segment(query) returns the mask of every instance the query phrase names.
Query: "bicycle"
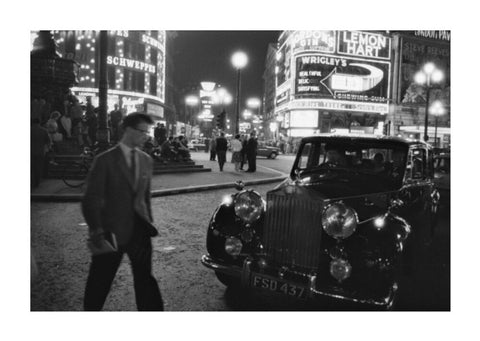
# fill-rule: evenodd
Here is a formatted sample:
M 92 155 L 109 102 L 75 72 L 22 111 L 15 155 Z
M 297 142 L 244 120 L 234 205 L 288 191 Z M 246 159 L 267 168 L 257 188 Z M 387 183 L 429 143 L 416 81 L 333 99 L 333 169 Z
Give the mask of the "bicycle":
M 78 188 L 83 186 L 85 182 L 86 175 L 87 175 L 96 154 L 96 152 L 91 150 L 89 147 L 85 147 L 83 151 L 80 155 L 81 159 L 80 161 L 73 161 L 65 164 L 62 171 L 62 181 L 68 186 L 74 188 Z

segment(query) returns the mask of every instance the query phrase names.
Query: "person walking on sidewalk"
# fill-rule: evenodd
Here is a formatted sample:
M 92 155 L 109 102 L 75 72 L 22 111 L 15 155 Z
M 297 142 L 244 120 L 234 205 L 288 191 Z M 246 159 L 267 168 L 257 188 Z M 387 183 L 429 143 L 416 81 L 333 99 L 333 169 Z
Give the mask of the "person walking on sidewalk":
M 215 135 L 212 135 L 212 139 L 210 145 L 210 161 L 215 161 L 216 157 L 216 140 Z
M 252 131 L 246 145 L 246 154 L 248 162 L 248 168 L 246 172 L 255 172 L 256 170 L 256 160 L 258 143 L 256 139 L 256 132 Z
M 116 273 L 124 254 L 128 255 L 132 269 L 137 309 L 144 311 L 163 311 L 163 300 L 156 280 L 152 274 L 152 249 L 151 238 L 159 233 L 152 223 L 153 219 L 150 198 L 150 187 L 153 170 L 153 160 L 139 149 L 145 142 L 153 121 L 148 115 L 141 113 L 132 113 L 124 118 L 122 125 L 124 132 L 119 144 L 96 157 L 87 179 L 87 186 L 82 203 L 82 211 L 89 228 L 90 244 L 99 249 L 113 235 L 117 238 L 118 250 L 100 254 L 91 246 L 92 256 L 84 297 L 84 310 L 89 311 L 97 311 L 102 309 Z
M 246 135 L 242 135 L 241 141 L 242 145 L 241 155 L 240 170 L 244 170 L 244 165 L 246 162 L 246 158 L 247 141 L 248 139 Z
M 45 164 L 45 158 L 46 154 L 50 147 L 51 141 L 49 136 L 47 130 L 40 126 L 40 118 L 33 118 L 31 126 L 31 187 L 34 188 L 38 187 L 42 179 L 44 174 Z
M 221 132 L 220 136 L 216 140 L 216 151 L 218 158 L 218 162 L 220 170 L 221 171 L 223 171 L 223 168 L 226 161 L 226 154 L 228 147 L 228 142 L 226 138 L 225 137 L 225 133 Z
M 242 143 L 240 140 L 240 136 L 238 133 L 232 141 L 231 139 L 232 156 L 232 160 L 234 163 L 235 167 L 235 171 L 239 171 L 242 158 L 241 152 L 242 150 Z

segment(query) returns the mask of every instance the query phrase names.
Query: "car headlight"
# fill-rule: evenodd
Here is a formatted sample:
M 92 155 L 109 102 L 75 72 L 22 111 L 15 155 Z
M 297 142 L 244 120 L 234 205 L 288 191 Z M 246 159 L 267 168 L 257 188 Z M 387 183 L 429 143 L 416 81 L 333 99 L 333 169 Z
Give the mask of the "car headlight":
M 241 252 L 243 245 L 241 241 L 237 238 L 233 237 L 230 237 L 226 239 L 225 244 L 225 249 L 226 253 L 232 256 L 238 256 Z
M 357 215 L 355 211 L 351 208 L 340 202 L 334 203 L 326 207 L 322 215 L 322 224 L 323 228 L 327 234 L 334 238 L 339 239 L 344 239 L 350 236 L 355 232 L 357 225 Z
M 243 220 L 246 223 L 252 223 L 259 219 L 263 211 L 264 207 L 264 203 L 260 195 L 252 190 L 247 190 L 249 191 L 244 191 L 237 194 L 234 200 L 234 209 L 236 216 Z

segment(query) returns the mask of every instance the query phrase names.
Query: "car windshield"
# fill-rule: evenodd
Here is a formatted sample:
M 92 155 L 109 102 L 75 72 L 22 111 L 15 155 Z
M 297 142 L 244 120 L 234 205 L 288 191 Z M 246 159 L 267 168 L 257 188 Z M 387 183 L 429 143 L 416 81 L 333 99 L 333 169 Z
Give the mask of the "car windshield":
M 298 156 L 293 171 L 299 177 L 312 182 L 319 181 L 352 180 L 365 181 L 366 178 L 386 184 L 390 187 L 399 185 L 403 178 L 407 157 L 407 147 L 405 146 L 387 143 L 381 143 L 384 141 L 354 140 L 320 140 L 316 141 L 303 143 L 300 147 Z

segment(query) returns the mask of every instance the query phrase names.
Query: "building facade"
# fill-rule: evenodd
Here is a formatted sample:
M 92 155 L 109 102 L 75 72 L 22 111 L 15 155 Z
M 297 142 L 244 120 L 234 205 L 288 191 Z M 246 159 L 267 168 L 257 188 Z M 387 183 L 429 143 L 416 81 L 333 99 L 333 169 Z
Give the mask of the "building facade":
M 166 93 L 166 31 L 108 31 L 108 46 L 106 58 L 108 83 L 107 111 L 113 110 L 115 103 L 126 114 L 137 111 L 143 111 L 149 114 L 157 121 L 165 121 Z M 88 97 L 94 106 L 98 106 L 99 68 L 99 31 L 82 30 L 84 31 L 53 31 L 58 53 L 67 59 L 71 59 L 80 64 L 79 77 L 79 83 L 69 90 L 84 104 Z
M 276 44 L 269 44 L 265 61 L 265 69 L 263 75 L 263 88 L 262 109 L 262 113 L 264 125 L 263 131 L 266 139 L 276 139 L 278 131 L 278 124 L 275 118 L 275 102 L 276 78 L 275 71 L 277 50 L 276 48 Z
M 450 31 L 332 31 L 283 31 L 279 38 L 276 56 L 276 92 L 274 117 L 266 117 L 266 124 L 273 128 L 275 121 L 279 122 L 278 130 L 281 136 L 289 138 L 299 137 L 326 132 L 392 134 L 421 139 L 420 133 L 424 126 L 423 121 L 426 109 L 426 86 L 415 83 L 415 75 L 426 62 L 434 62 L 437 68 L 443 72 L 444 78 L 437 86 L 429 88 L 430 104 L 437 99 L 441 102 L 446 114 L 441 117 L 432 116 L 429 122 L 428 133 L 432 141 L 434 125 L 438 134 L 437 141 L 442 146 L 449 144 L 450 104 Z
M 393 103 L 387 119 L 391 127 L 391 134 L 412 138 L 423 139 L 425 124 L 425 120 L 427 91 L 429 91 L 429 106 L 436 101 L 440 101 L 445 112 L 439 117 L 429 113 L 428 120 L 427 133 L 429 142 L 439 147 L 450 148 L 450 35 L 450 31 L 391 31 L 396 65 L 393 86 Z M 420 71 L 427 62 L 433 63 L 437 69 L 442 72 L 443 78 L 440 82 L 433 84 L 429 90 L 425 85 L 415 83 L 415 74 Z

